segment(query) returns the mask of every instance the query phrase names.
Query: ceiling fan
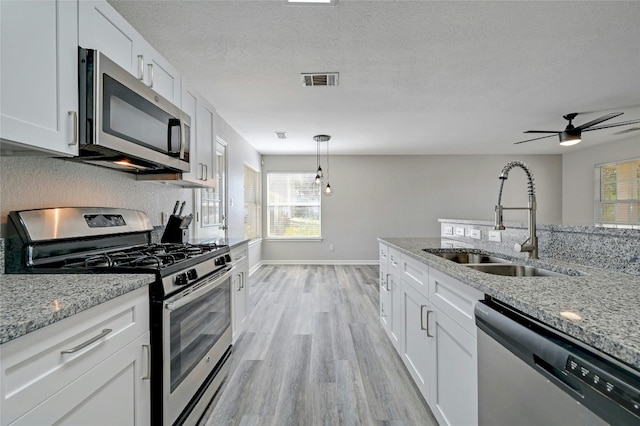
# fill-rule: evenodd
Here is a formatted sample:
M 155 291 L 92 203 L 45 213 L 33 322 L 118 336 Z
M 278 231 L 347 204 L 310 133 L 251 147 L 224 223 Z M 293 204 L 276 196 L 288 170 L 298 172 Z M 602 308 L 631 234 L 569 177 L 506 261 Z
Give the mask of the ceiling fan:
M 582 139 L 581 135 L 582 131 L 590 131 L 633 124 L 640 123 L 640 120 L 636 120 L 600 125 L 602 126 L 595 126 L 595 125 L 619 116 L 623 114 L 622 112 L 610 113 L 576 127 L 573 126 L 572 121 L 580 113 L 571 113 L 563 116 L 563 118 L 569 122 L 564 130 L 556 131 L 530 130 L 523 133 L 551 133 L 551 135 L 515 142 L 517 144 L 538 140 L 558 135 L 560 141 L 560 145 L 569 146 L 579 143 Z

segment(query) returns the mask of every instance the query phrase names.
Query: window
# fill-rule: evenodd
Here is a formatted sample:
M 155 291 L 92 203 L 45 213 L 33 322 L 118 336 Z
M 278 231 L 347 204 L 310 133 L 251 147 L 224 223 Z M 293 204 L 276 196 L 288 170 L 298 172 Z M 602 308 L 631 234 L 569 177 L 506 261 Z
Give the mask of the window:
M 244 168 L 244 237 L 250 239 L 255 239 L 260 237 L 261 210 L 260 193 L 260 173 L 249 166 L 245 165 Z
M 640 229 L 640 159 L 635 159 L 622 162 L 606 164 L 596 166 L 595 173 L 595 222 L 597 226 L 615 227 L 636 228 Z
M 267 201 L 268 205 L 267 232 L 268 238 L 321 238 L 320 215 L 321 186 L 314 183 L 315 173 L 276 172 L 272 172 L 267 174 Z

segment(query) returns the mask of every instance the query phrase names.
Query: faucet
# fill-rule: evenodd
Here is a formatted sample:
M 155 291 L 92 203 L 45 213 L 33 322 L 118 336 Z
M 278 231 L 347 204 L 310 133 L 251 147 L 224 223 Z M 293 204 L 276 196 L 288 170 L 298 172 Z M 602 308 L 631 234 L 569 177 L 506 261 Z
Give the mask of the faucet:
M 514 250 L 520 252 L 528 252 L 531 259 L 538 259 L 538 240 L 536 234 L 536 204 L 534 178 L 532 172 L 524 162 L 520 161 L 511 161 L 505 165 L 499 177 L 501 181 L 499 192 L 498 203 L 495 208 L 495 230 L 504 230 L 503 219 L 503 210 L 528 210 L 528 223 L 529 237 L 522 244 L 515 244 Z M 515 167 L 521 167 L 525 172 L 528 179 L 528 191 L 529 199 L 527 207 L 503 207 L 501 201 L 504 183 L 508 176 L 509 171 Z

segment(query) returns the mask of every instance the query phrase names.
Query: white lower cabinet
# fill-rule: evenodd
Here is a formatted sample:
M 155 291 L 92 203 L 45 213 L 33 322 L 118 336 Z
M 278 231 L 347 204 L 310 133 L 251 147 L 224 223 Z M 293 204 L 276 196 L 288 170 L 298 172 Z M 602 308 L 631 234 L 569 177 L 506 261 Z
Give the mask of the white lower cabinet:
M 428 402 L 434 415 L 440 425 L 474 425 L 478 424 L 477 389 L 477 340 L 449 317 L 436 308 L 432 308 L 429 320 L 429 327 L 433 342 L 429 369 L 431 373 L 429 380 L 430 389 Z
M 84 425 L 147 425 L 150 421 L 150 372 L 149 305 L 147 288 L 141 288 L 16 339 L 3 344 L 0 348 L 1 397 L 0 404 L 0 424 L 30 425 L 39 424 Z
M 412 287 L 404 284 L 402 294 L 402 305 L 403 339 L 404 343 L 401 354 L 404 363 L 421 393 L 427 402 L 429 402 L 431 390 L 430 383 L 432 379 L 430 371 L 432 367 L 431 363 L 434 341 L 429 335 L 427 330 L 426 323 L 429 307 L 429 303 L 426 297 L 421 294 Z
M 246 327 L 249 311 L 249 291 L 247 286 L 248 282 L 248 247 L 247 242 L 231 249 L 231 256 L 234 262 L 234 267 L 231 279 L 232 324 L 232 341 L 234 344 Z
M 380 258 L 381 271 L 380 286 L 380 310 L 381 320 L 391 340 L 401 356 L 407 369 L 440 425 L 466 426 L 478 424 L 477 371 L 477 343 L 475 331 L 474 305 L 483 297 L 482 293 L 455 279 L 404 254 L 399 259 L 396 253 L 395 261 L 403 271 L 402 278 L 396 278 L 393 273 L 382 274 L 383 257 Z M 394 289 L 399 295 L 397 305 L 393 303 Z

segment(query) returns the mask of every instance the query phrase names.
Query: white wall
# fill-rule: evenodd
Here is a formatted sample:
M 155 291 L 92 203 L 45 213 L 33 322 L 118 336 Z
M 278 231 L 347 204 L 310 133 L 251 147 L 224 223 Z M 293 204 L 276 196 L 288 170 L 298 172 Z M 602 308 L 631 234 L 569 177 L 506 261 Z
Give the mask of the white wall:
M 478 219 L 493 220 L 499 189 L 498 175 L 507 161 L 524 160 L 532 169 L 535 176 L 539 223 L 560 223 L 562 216 L 562 160 L 560 156 L 461 156 L 331 156 L 330 182 L 336 193 L 331 197 L 322 197 L 322 233 L 324 239 L 320 242 L 300 242 L 265 240 L 263 244 L 263 257 L 266 262 L 292 261 L 321 262 L 351 262 L 374 261 L 378 258 L 376 237 L 392 237 L 413 236 L 417 237 L 438 236 L 440 232 L 439 218 Z M 262 222 L 266 225 L 266 176 L 269 171 L 285 170 L 314 172 L 316 165 L 315 156 L 265 156 L 263 169 L 264 217 Z M 524 171 L 514 169 L 505 184 L 503 206 L 526 206 L 528 197 Z M 526 214 L 517 212 L 505 212 L 505 221 L 526 221 Z M 329 244 L 334 244 L 334 252 L 329 251 Z
M 594 222 L 594 166 L 598 164 L 636 158 L 640 158 L 640 137 L 636 135 L 625 140 L 609 144 L 605 143 L 589 148 L 570 152 L 562 156 L 563 184 L 562 217 L 562 224 L 575 225 L 593 226 Z

